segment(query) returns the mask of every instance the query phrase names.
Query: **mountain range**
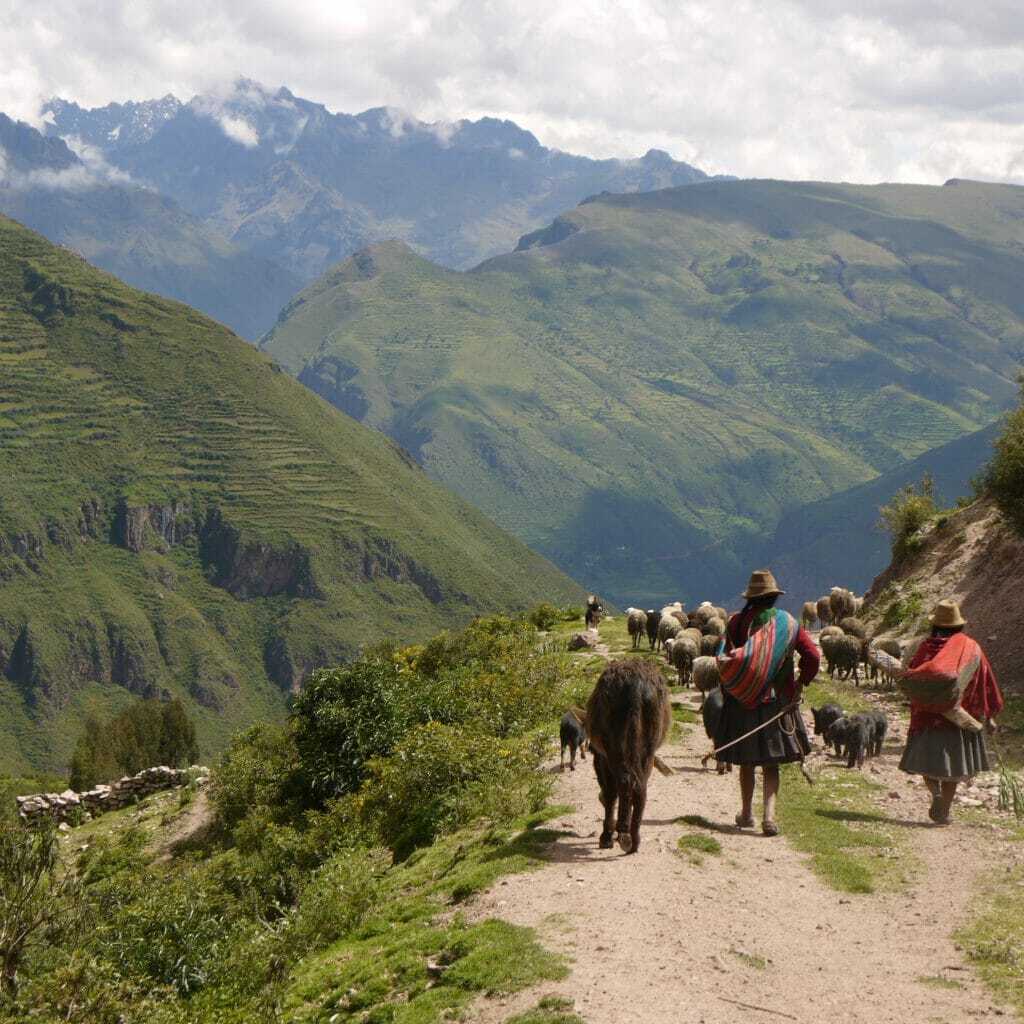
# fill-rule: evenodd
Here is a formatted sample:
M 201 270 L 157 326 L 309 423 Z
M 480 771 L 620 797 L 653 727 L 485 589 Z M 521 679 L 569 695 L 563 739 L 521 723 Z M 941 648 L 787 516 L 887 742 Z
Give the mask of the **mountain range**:
M 398 239 L 444 266 L 464 268 L 512 248 L 518 238 L 595 192 L 647 190 L 705 180 L 706 174 L 655 149 L 635 160 L 597 160 L 552 150 L 512 122 L 492 118 L 428 124 L 388 107 L 355 114 L 332 113 L 323 105 L 241 78 L 225 93 L 199 95 L 184 103 L 174 97 L 88 109 L 58 98 L 42 110 L 44 137 L 27 125 L 5 121 L 0 127 L 0 151 L 21 173 L 0 175 L 0 210 L 142 288 L 185 301 L 254 340 L 270 328 L 285 301 L 335 263 L 374 241 Z
M 462 273 L 430 262 L 399 241 L 371 246 L 329 271 L 294 300 L 262 344 L 284 367 L 335 405 L 398 440 L 432 474 L 571 574 L 619 603 L 734 595 L 750 566 L 770 555 L 765 543 L 799 507 L 839 494 L 992 423 L 1016 394 L 1015 378 L 1024 355 L 1024 188 L 953 181 L 944 186 L 860 186 L 768 181 L 711 181 L 646 193 L 596 196 L 522 239 L 515 250 Z M 833 554 L 812 544 L 805 548 L 807 581 L 824 576 Z
M 214 753 L 239 726 L 283 714 L 289 695 L 313 667 L 350 660 L 362 647 L 384 641 L 413 642 L 484 612 L 520 609 L 542 600 L 580 600 L 579 586 L 432 480 L 393 442 L 336 411 L 227 329 L 186 306 L 135 290 L 14 222 L 0 216 L 0 545 L 0 769 L 60 768 L 66 760 L 87 711 L 108 712 L 139 696 L 180 696 L 196 718 L 203 752 Z

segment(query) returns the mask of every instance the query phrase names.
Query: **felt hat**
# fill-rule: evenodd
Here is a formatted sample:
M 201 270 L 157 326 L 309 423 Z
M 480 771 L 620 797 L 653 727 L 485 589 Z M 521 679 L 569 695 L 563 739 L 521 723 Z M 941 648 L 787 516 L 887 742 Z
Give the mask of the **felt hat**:
M 744 599 L 750 599 L 772 595 L 781 595 L 785 593 L 778 585 L 770 570 L 757 570 L 752 573 L 747 587 L 743 594 Z
M 943 600 L 938 603 L 929 617 L 929 622 L 934 626 L 940 628 L 953 628 L 966 625 L 966 621 L 963 617 L 958 603 L 951 600 Z

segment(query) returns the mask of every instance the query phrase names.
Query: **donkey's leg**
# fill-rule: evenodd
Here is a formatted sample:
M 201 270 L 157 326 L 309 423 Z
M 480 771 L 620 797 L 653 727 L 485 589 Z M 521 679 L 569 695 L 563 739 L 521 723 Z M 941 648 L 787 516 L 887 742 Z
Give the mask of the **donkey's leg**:
M 647 781 L 643 785 L 635 790 L 633 794 L 630 829 L 631 847 L 628 853 L 635 854 L 638 850 L 640 842 L 640 829 L 647 798 Z
M 616 806 L 616 790 L 609 771 L 606 758 L 596 750 L 593 755 L 593 762 L 600 789 L 600 798 L 604 808 L 603 830 L 599 839 L 599 847 L 603 849 L 610 849 L 614 846 L 613 829 Z
M 632 844 L 632 837 L 630 829 L 631 823 L 630 819 L 633 799 L 633 787 L 629 781 L 622 781 L 618 787 L 618 813 L 616 825 L 617 838 L 620 848 L 627 853 L 631 852 Z

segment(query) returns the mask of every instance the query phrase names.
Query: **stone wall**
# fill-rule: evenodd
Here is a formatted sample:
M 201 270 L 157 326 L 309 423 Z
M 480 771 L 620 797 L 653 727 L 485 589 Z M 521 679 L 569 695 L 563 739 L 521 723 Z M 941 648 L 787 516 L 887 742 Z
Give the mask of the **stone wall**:
M 43 793 L 16 797 L 19 817 L 26 822 L 35 822 L 48 818 L 59 823 L 76 824 L 112 810 L 116 810 L 134 803 L 152 793 L 185 785 L 194 779 L 197 785 L 204 785 L 209 777 L 209 769 L 200 765 L 185 769 L 177 769 L 164 766 L 155 766 L 141 771 L 133 776 L 126 776 L 109 785 L 99 785 L 85 792 L 78 792 L 68 789 L 61 793 Z

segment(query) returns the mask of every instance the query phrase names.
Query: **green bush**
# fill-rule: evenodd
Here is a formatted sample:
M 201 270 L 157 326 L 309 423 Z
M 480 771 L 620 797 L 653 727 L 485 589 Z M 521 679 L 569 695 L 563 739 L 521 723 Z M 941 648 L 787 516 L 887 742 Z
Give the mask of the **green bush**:
M 991 494 L 1000 510 L 1018 533 L 1024 535 L 1024 377 L 1021 381 L 1022 406 L 1007 417 L 1005 429 L 995 444 L 995 453 L 985 476 L 984 485 L 987 492 Z
M 372 762 L 370 776 L 364 789 L 364 813 L 375 823 L 382 841 L 394 851 L 396 859 L 402 860 L 417 847 L 431 843 L 441 832 L 449 831 L 484 815 L 501 821 L 539 807 L 547 793 L 547 780 L 536 771 L 543 748 L 527 739 L 503 740 L 480 732 L 431 722 L 411 730 L 391 757 Z
M 934 498 L 934 480 L 927 473 L 919 486 L 909 485 L 898 492 L 889 504 L 881 508 L 881 526 L 889 532 L 891 539 L 891 548 L 894 561 L 899 562 L 904 560 L 920 548 L 921 540 L 920 531 L 937 515 L 937 507 Z
M 545 602 L 538 605 L 528 613 L 527 619 L 537 630 L 548 631 L 557 623 L 562 620 L 562 611 L 554 605 Z

